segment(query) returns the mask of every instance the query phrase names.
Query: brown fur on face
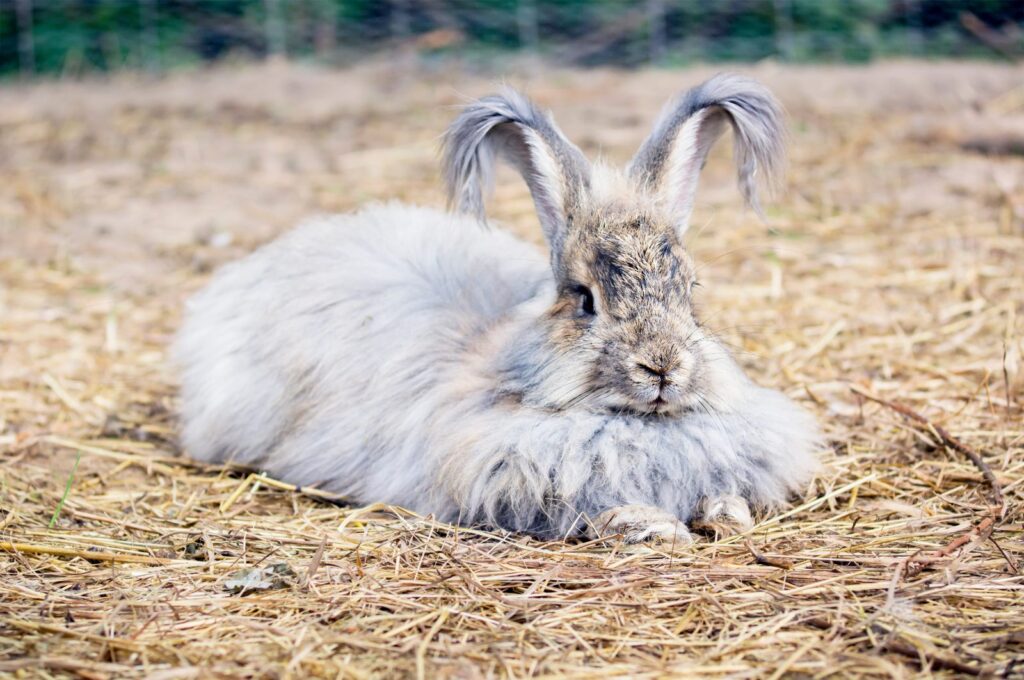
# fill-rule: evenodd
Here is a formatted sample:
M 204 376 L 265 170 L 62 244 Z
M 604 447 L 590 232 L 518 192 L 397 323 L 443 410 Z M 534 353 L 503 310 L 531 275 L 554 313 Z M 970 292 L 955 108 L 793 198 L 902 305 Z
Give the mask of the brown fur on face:
M 759 171 L 770 180 L 782 167 L 784 133 L 781 108 L 770 92 L 751 80 L 722 74 L 684 93 L 664 109 L 652 132 L 623 171 L 589 162 L 546 115 L 521 94 L 511 90 L 473 102 L 460 114 L 445 137 L 445 172 L 451 205 L 484 219 L 482 189 L 490 184 L 495 159 L 501 157 L 517 168 L 529 187 L 550 252 L 558 298 L 524 339 L 509 349 L 498 367 L 502 394 L 520 394 L 524 404 L 557 410 L 574 408 L 674 416 L 689 408 L 725 409 L 744 379 L 728 369 L 729 353 L 703 331 L 694 316 L 691 297 L 694 269 L 679 240 L 688 223 L 701 169 L 714 142 L 731 126 L 740 189 L 749 204 L 758 209 L 755 177 Z
M 694 266 L 673 225 L 652 210 L 606 205 L 576 218 L 559 262 L 557 301 L 549 311 L 552 342 L 588 356 L 593 389 L 588 402 L 601 408 L 651 414 L 674 414 L 697 404 L 701 373 L 701 341 L 705 338 L 693 313 L 692 286 L 695 279 Z M 593 296 L 593 315 L 585 312 L 583 299 L 588 290 Z

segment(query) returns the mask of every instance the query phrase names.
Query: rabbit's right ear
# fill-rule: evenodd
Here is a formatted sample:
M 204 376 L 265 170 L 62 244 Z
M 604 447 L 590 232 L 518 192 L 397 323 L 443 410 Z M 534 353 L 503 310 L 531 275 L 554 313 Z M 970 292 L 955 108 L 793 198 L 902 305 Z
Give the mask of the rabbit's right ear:
M 628 173 L 638 184 L 659 198 L 682 233 L 687 227 L 701 170 L 712 146 L 729 124 L 735 132 L 734 153 L 740 189 L 747 202 L 762 216 L 757 197 L 756 176 L 759 172 L 769 185 L 779 180 L 784 158 L 784 130 L 781 106 L 768 89 L 753 80 L 730 74 L 721 74 L 686 92 L 664 109 L 653 131 L 631 161 Z
M 590 184 L 590 165 L 580 150 L 565 138 L 549 116 L 542 112 L 525 97 L 511 88 L 506 88 L 499 94 L 486 97 L 469 104 L 452 124 L 445 135 L 443 165 L 450 207 L 473 214 L 484 221 L 483 191 L 492 185 L 496 157 L 501 157 L 517 169 L 528 185 L 547 241 L 556 261 L 560 255 L 571 214 L 584 198 Z

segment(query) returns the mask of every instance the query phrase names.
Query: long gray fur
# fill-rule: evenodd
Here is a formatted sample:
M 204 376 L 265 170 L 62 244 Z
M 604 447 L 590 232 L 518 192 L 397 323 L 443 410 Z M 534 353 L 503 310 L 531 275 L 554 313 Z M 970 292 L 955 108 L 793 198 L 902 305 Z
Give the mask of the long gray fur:
M 776 507 L 809 483 L 821 441 L 813 418 L 779 392 L 755 386 L 694 315 L 691 290 L 695 271 L 672 223 L 638 193 L 635 204 L 621 195 L 605 196 L 580 179 L 577 196 L 565 201 L 558 267 L 535 248 L 501 230 L 482 229 L 473 218 L 395 204 L 371 206 L 356 214 L 314 220 L 224 269 L 191 302 L 174 350 L 181 374 L 182 442 L 190 455 L 206 461 L 236 460 L 300 485 L 317 484 L 361 502 L 391 502 L 450 521 L 485 524 L 550 537 L 574 535 L 601 512 L 631 503 L 656 506 L 687 522 L 705 500 L 731 493 L 762 509 Z M 446 171 L 454 204 L 479 214 L 480 190 L 492 168 L 490 157 L 522 139 L 520 126 L 527 126 L 553 147 L 564 177 L 589 178 L 587 162 L 526 99 L 506 93 L 468 108 L 454 124 L 446 140 Z M 771 122 L 742 122 L 754 160 L 774 158 L 775 109 L 729 95 L 725 105 L 745 119 L 769 114 Z M 691 97 L 690 109 L 712 99 L 721 103 L 725 82 Z M 509 157 L 529 178 L 536 165 L 517 149 Z M 595 309 L 588 313 L 579 290 L 590 285 Z M 654 134 L 669 143 L 674 117 Z M 648 143 L 637 158 L 654 161 L 659 155 Z

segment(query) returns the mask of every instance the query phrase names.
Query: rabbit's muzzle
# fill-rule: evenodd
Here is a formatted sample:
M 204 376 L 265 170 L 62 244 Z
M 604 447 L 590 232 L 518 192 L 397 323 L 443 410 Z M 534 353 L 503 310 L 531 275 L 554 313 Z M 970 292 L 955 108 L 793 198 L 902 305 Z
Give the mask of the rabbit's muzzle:
M 692 390 L 696 358 L 691 351 L 679 349 L 671 345 L 637 351 L 625 357 L 621 370 L 626 379 L 626 390 L 637 411 L 646 413 L 669 414 L 678 412 L 686 407 L 689 394 Z

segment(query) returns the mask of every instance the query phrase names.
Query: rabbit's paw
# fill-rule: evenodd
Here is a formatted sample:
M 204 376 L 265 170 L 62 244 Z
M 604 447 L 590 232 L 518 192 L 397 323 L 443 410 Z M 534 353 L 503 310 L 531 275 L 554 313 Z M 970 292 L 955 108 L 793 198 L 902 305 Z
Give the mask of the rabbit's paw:
M 705 498 L 702 502 L 697 517 L 693 522 L 693 527 L 714 532 L 716 536 L 723 537 L 745 532 L 753 527 L 753 522 L 748 504 L 742 497 L 732 495 Z
M 672 514 L 654 506 L 640 505 L 627 505 L 606 510 L 593 519 L 587 530 L 588 537 L 595 538 L 622 535 L 624 543 L 633 544 L 658 540 L 678 544 L 690 544 L 693 540 L 685 525 Z

